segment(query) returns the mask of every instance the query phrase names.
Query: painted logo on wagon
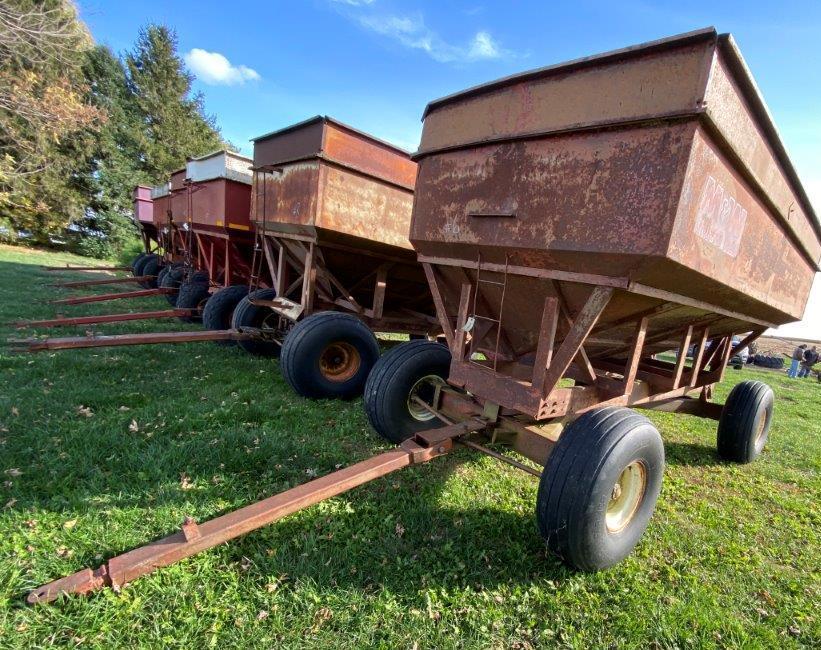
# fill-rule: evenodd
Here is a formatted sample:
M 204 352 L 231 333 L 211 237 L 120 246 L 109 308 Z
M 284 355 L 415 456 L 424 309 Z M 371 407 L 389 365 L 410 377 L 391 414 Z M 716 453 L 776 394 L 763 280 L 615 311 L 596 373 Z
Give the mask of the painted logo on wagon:
M 695 219 L 694 231 L 696 235 L 713 245 L 732 257 L 737 257 L 746 224 L 748 211 L 713 176 L 709 176 L 702 190 Z

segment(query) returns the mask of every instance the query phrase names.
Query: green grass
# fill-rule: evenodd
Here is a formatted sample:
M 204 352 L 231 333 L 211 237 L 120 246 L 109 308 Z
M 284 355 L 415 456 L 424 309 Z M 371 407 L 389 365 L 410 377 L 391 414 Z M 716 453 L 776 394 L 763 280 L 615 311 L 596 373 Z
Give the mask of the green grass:
M 763 457 L 750 467 L 721 463 L 715 457 L 715 422 L 684 416 L 650 413 L 666 441 L 667 465 L 663 490 L 649 529 L 632 556 L 611 570 L 593 575 L 575 573 L 545 553 L 533 520 L 537 480 L 467 450 L 376 481 L 217 548 L 138 580 L 118 594 L 108 591 L 32 608 L 23 603 L 29 589 L 174 531 L 187 514 L 202 521 L 388 448 L 368 427 L 360 402 L 308 402 L 286 388 L 276 363 L 209 343 L 174 346 L 69 351 L 0 357 L 0 550 L 0 647 L 84 646 L 99 647 L 516 647 L 819 647 L 821 492 L 821 384 L 788 380 L 782 373 L 731 369 L 716 395 L 720 401 L 739 380 L 759 378 L 773 385 L 777 398 L 775 422 Z M 55 312 L 42 301 L 58 294 L 37 264 L 83 260 L 0 247 L 0 320 L 4 337 L 15 334 L 5 323 L 18 318 L 44 318 Z M 161 297 L 133 303 L 64 308 L 69 313 L 101 313 L 110 308 L 163 308 Z M 151 331 L 158 323 L 129 323 L 106 328 L 106 332 Z

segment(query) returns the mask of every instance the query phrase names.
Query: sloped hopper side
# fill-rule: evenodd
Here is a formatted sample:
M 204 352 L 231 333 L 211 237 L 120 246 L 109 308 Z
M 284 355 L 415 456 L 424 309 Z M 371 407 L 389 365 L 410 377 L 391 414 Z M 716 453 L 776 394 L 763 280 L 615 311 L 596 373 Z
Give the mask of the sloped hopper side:
M 440 318 L 454 325 L 467 318 L 471 354 L 496 371 L 516 376 L 536 355 L 547 299 L 556 298 L 561 310 L 553 347 L 558 347 L 595 286 L 615 289 L 583 348 L 592 359 L 625 359 L 639 318 L 650 313 L 643 356 L 677 347 L 681 329 L 709 327 L 710 340 L 801 319 L 821 252 L 821 229 L 733 40 L 709 29 L 514 76 L 435 101 L 426 109 L 410 238 L 422 262 L 428 265 L 432 291 L 441 301 Z M 459 383 L 460 362 L 454 362 L 450 380 Z
M 342 241 L 355 246 L 374 246 L 385 252 L 411 255 L 411 247 L 407 237 L 412 206 L 416 166 L 406 152 L 328 117 L 317 117 L 254 140 L 254 161 L 255 173 L 251 217 L 259 226 L 265 220 L 267 227 L 326 241 Z

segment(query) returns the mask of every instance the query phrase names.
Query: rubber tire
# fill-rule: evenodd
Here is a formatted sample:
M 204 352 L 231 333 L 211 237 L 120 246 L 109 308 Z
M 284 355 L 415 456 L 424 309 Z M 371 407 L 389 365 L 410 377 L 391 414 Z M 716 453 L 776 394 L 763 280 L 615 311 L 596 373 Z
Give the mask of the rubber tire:
M 251 304 L 250 300 L 254 299 L 267 300 L 273 300 L 277 295 L 274 288 L 263 288 L 250 293 L 237 304 L 232 317 L 232 328 L 237 329 L 244 327 L 258 328 L 264 318 L 270 310 L 266 307 L 258 306 Z M 238 341 L 238 345 L 247 352 L 254 355 L 275 358 L 280 357 L 281 347 L 277 342 L 251 339 Z
M 750 463 L 758 457 L 766 444 L 772 420 L 774 401 L 773 391 L 768 385 L 760 381 L 745 381 L 736 385 L 731 391 L 725 403 L 719 422 L 717 434 L 718 455 L 725 460 L 738 463 Z M 760 440 L 756 441 L 756 434 L 761 417 L 765 417 L 764 432 Z
M 158 276 L 162 266 L 162 259 L 157 256 L 148 259 L 140 265 L 142 275 L 149 275 Z M 157 277 L 152 279 L 138 283 L 146 288 L 157 288 Z
M 208 284 L 184 282 L 180 287 L 177 296 L 176 307 L 180 309 L 202 309 L 209 298 Z M 202 320 L 202 310 L 199 315 L 193 316 L 180 316 L 179 318 L 182 322 L 193 323 Z
M 158 287 L 163 287 L 162 283 L 165 277 L 171 269 L 170 265 L 165 265 L 158 273 L 156 278 Z
M 209 298 L 204 309 L 202 318 L 204 328 L 210 330 L 222 330 L 231 328 L 233 312 L 242 299 L 248 294 L 249 289 L 248 285 L 235 285 L 220 289 Z M 214 342 L 221 346 L 232 346 L 236 341 L 222 340 Z
M 660 434 L 648 419 L 632 410 L 620 407 L 608 407 L 587 412 L 569 425 L 561 435 L 542 472 L 536 502 L 537 525 L 550 550 L 570 565 L 582 571 L 595 571 L 605 569 L 617 563 L 629 555 L 642 536 L 650 520 L 661 488 L 664 470 L 664 448 Z M 644 494 L 631 521 L 621 531 L 610 533 L 606 526 L 605 513 L 615 484 L 624 468 L 635 460 L 643 460 L 648 475 Z
M 431 374 L 440 376 L 444 380 L 448 377 L 451 361 L 451 353 L 447 347 L 437 342 L 424 340 L 415 340 L 399 344 L 384 354 L 374 366 L 365 385 L 364 396 L 365 411 L 371 425 L 383 438 L 398 444 L 420 431 L 436 427 L 440 423 L 436 418 L 422 422 L 413 417 L 407 407 L 407 400 L 411 389 L 420 378 Z
M 280 365 L 281 372 L 286 381 L 296 393 L 303 397 L 318 399 L 324 398 L 351 399 L 362 394 L 367 379 L 380 354 L 379 346 L 373 333 L 361 320 L 350 314 L 326 311 L 316 313 L 297 323 L 285 337 L 282 347 Z M 337 341 L 348 343 L 359 353 L 360 364 L 353 376 L 343 381 L 331 381 L 324 376 L 320 369 L 321 354 L 329 344 Z
M 186 270 L 184 266 L 176 263 L 170 266 L 168 271 L 161 280 L 160 286 L 164 288 L 171 288 L 179 290 L 180 287 L 186 274 Z M 178 293 L 172 293 L 164 294 L 165 298 L 172 307 L 177 307 Z
M 135 277 L 139 277 L 144 275 L 144 269 L 147 263 L 152 260 L 157 259 L 158 261 L 159 256 L 155 254 L 146 254 L 145 256 L 132 266 L 132 272 Z M 145 282 L 138 282 L 139 286 L 141 286 L 145 288 L 149 288 Z
M 194 271 L 189 273 L 185 278 L 184 276 L 184 282 L 206 284 L 210 284 L 210 279 L 208 273 L 204 271 Z
M 131 263 L 132 274 L 136 277 L 135 268 L 136 270 L 137 266 L 149 253 L 142 252 L 135 257 Z

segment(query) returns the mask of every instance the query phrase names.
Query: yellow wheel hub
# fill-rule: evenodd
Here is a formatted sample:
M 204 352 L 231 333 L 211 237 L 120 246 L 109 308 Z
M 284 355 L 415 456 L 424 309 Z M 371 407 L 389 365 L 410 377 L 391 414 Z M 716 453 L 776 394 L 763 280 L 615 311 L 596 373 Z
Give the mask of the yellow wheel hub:
M 613 488 L 606 512 L 606 524 L 608 532 L 617 533 L 624 529 L 633 519 L 643 498 L 647 483 L 647 471 L 645 465 L 640 461 L 634 461 L 624 468 Z

